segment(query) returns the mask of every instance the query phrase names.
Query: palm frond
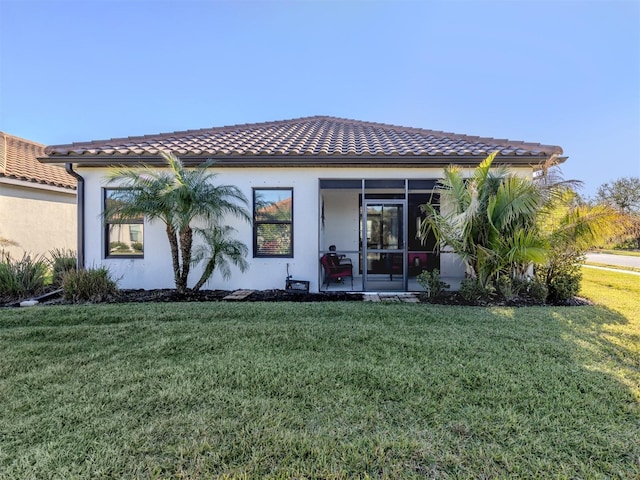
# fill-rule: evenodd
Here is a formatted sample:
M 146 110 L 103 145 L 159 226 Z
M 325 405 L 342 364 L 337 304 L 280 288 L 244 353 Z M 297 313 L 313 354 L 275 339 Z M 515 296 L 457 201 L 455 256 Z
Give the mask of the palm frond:
M 249 265 L 245 258 L 248 254 L 248 248 L 245 244 L 231 236 L 236 230 L 230 226 L 224 225 L 212 225 L 207 228 L 199 228 L 195 229 L 196 234 L 204 240 L 204 244 L 196 247 L 192 258 L 192 264 L 198 264 L 204 260 L 205 264 L 202 276 L 194 287 L 197 290 L 208 281 L 215 270 L 217 269 L 225 280 L 229 279 L 231 275 L 231 265 L 235 266 L 243 272 L 249 268 Z
M 534 229 L 519 229 L 510 236 L 505 238 L 504 244 L 505 250 L 504 255 L 508 262 L 514 264 L 520 264 L 543 263 L 548 256 L 548 249 L 543 239 L 537 233 Z
M 472 178 L 475 182 L 478 188 L 482 189 L 487 178 L 490 176 L 492 164 L 496 157 L 499 152 L 498 151 L 494 151 L 485 158 L 474 170 Z
M 599 204 L 594 206 L 583 206 L 567 209 L 559 219 L 557 228 L 553 231 L 550 240 L 554 242 L 572 243 L 579 249 L 584 250 L 598 245 L 624 232 L 628 227 L 628 222 L 624 216 L 609 206 Z
M 488 207 L 488 215 L 492 225 L 500 232 L 505 232 L 511 230 L 517 226 L 533 224 L 534 220 L 542 205 L 543 198 L 538 190 L 529 180 L 514 176 L 509 176 L 504 178 Z
M 470 200 L 468 191 L 466 187 L 466 183 L 460 168 L 455 166 L 449 166 L 444 169 L 443 178 L 438 185 L 438 190 L 440 194 L 441 202 L 447 204 L 452 207 L 455 211 L 460 212 L 464 211 L 467 207 Z

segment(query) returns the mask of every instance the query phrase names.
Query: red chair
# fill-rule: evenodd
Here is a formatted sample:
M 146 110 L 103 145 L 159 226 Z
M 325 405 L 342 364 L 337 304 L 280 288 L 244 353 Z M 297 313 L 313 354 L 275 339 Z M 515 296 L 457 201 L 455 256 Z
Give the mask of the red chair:
M 353 275 L 352 270 L 353 268 L 351 264 L 340 264 L 338 257 L 334 254 L 326 254 L 321 257 L 320 261 L 324 270 L 324 284 L 328 289 L 329 284 L 332 280 L 339 282 L 346 277 L 351 278 L 351 289 L 353 289 Z

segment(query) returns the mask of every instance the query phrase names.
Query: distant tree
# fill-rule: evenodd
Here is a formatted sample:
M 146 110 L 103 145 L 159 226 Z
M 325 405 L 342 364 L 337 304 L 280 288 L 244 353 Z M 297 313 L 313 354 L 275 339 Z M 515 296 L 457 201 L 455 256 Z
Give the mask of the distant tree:
M 597 195 L 597 200 L 615 207 L 627 214 L 640 213 L 640 178 L 636 177 L 622 177 L 610 183 L 604 183 L 598 188 Z
M 622 177 L 610 183 L 604 183 L 598 189 L 596 198 L 597 202 L 612 206 L 629 217 L 629 227 L 627 231 L 627 235 L 635 240 L 636 246 L 640 249 L 640 177 Z

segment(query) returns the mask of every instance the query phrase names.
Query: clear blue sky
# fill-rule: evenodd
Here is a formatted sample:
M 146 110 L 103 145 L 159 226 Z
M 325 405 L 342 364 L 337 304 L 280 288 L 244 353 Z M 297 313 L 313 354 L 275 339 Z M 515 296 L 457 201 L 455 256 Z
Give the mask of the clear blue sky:
M 46 144 L 54 144 L 319 115 L 326 115 L 468 134 L 561 145 L 569 159 L 563 168 L 565 177 L 583 180 L 585 195 L 593 195 L 600 184 L 624 176 L 640 176 L 640 0 L 566 1 L 180 1 L 58 1 L 0 0 L 0 130 Z

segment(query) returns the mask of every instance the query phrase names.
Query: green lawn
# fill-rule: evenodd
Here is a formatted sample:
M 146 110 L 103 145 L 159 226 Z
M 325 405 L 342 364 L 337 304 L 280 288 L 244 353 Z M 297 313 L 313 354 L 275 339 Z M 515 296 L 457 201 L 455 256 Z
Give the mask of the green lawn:
M 585 265 L 592 266 L 608 268 L 612 268 L 612 269 L 628 271 L 635 272 L 640 272 L 640 268 L 617 265 L 608 264 L 604 263 L 590 262 L 584 262 Z
M 625 250 L 603 249 L 597 249 L 595 252 L 599 253 L 603 253 L 619 255 L 630 256 L 640 256 L 640 250 Z
M 493 309 L 357 302 L 320 304 L 252 303 L 114 305 L 0 310 L 0 403 L 0 477 L 5 478 L 437 478 L 525 477 L 550 478 L 638 478 L 640 471 L 640 283 L 637 276 L 585 269 L 584 294 L 609 306 L 588 307 Z

